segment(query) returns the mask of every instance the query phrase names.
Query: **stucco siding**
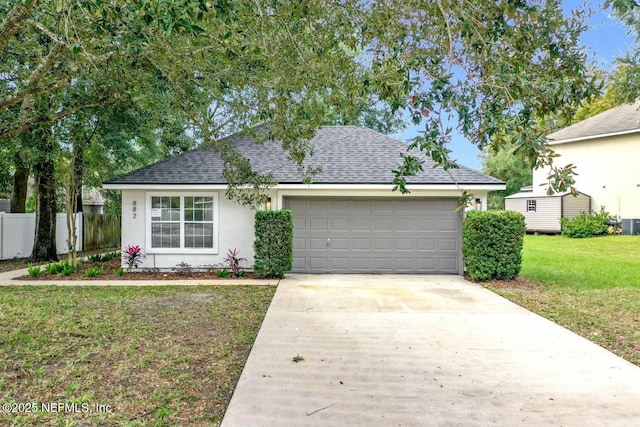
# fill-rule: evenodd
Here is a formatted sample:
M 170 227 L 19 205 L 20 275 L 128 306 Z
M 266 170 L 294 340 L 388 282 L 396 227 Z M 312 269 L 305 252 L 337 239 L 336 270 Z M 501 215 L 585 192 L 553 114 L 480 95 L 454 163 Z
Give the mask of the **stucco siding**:
M 147 257 L 141 267 L 146 268 L 157 268 L 168 270 L 183 262 L 189 264 L 194 268 L 222 263 L 229 249 L 237 249 L 241 257 L 248 258 L 243 264 L 246 268 L 252 268 L 254 259 L 253 245 L 254 239 L 254 211 L 229 201 L 223 191 L 213 191 L 199 192 L 204 195 L 217 194 L 217 224 L 214 224 L 214 238 L 217 244 L 217 250 L 206 253 L 190 253 L 184 250 L 176 250 L 172 253 L 161 253 L 150 248 L 149 228 L 146 223 L 149 194 L 144 190 L 123 190 L 122 195 L 122 246 L 136 245 L 140 246 Z M 159 189 L 152 194 L 164 194 Z
M 562 197 L 562 207 L 563 217 L 573 218 L 578 215 L 582 212 L 590 212 L 590 197 L 581 193 L 579 193 L 575 196 L 569 194 Z
M 640 134 L 634 133 L 558 144 L 551 147 L 560 157 L 554 161 L 556 165 L 575 164 L 577 174 L 575 187 L 579 191 L 592 196 L 591 209 L 598 212 L 603 205 L 610 214 L 623 218 L 640 218 L 640 170 L 637 163 L 640 158 Z M 547 169 L 533 170 L 533 188 L 546 184 Z
M 534 197 L 527 199 L 528 198 L 505 199 L 505 209 L 515 211 L 524 215 L 527 231 L 538 232 L 560 232 L 561 201 L 561 197 Z M 536 200 L 536 212 L 527 212 L 527 200 Z

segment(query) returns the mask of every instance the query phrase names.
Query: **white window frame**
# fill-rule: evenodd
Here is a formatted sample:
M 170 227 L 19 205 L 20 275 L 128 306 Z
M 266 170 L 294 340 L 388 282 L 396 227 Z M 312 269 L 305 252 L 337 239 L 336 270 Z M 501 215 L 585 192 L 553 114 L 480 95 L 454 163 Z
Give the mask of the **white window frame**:
M 533 199 L 529 199 L 525 202 L 527 203 L 526 210 L 528 212 L 536 212 L 537 210 L 537 200 Z M 531 208 L 532 206 L 532 210 Z
M 146 192 L 146 253 L 153 254 L 170 254 L 174 253 L 187 254 L 219 254 L 219 225 L 218 221 L 219 203 L 219 196 L 217 192 Z M 184 197 L 213 197 L 213 248 L 185 248 L 185 242 Z M 152 248 L 152 197 L 180 197 L 180 248 Z

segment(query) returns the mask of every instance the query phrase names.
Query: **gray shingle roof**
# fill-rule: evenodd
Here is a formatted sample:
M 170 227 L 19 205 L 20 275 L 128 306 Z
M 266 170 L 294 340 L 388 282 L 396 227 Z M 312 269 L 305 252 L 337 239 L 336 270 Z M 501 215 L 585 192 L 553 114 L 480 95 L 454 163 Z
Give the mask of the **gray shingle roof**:
M 406 153 L 407 145 L 401 142 L 369 129 L 355 126 L 329 126 L 320 128 L 315 137 L 310 141 L 314 154 L 303 161 L 305 166 L 321 166 L 323 170 L 312 178 L 314 184 L 391 184 L 393 179 L 392 169 L 396 168 L 400 161 L 400 153 Z M 134 171 L 106 182 L 108 184 L 227 184 L 222 174 L 224 165 L 219 155 L 210 149 L 196 149 Z M 276 181 L 280 184 L 302 183 L 303 175 L 295 164 L 288 159 L 278 142 L 267 142 L 257 145 L 252 137 L 233 135 L 227 138 L 233 141 L 238 152 L 249 159 L 254 170 L 263 173 L 272 173 Z M 408 178 L 408 183 L 421 184 L 452 184 L 455 180 L 459 184 L 503 184 L 500 180 L 463 166 L 458 169 L 446 171 L 439 167 L 433 168 L 434 162 L 417 152 L 424 161 L 424 171 L 417 176 Z
M 632 104 L 628 104 L 613 108 L 567 127 L 550 134 L 546 137 L 550 142 L 574 139 L 587 139 L 601 135 L 636 130 L 640 131 L 640 102 Z

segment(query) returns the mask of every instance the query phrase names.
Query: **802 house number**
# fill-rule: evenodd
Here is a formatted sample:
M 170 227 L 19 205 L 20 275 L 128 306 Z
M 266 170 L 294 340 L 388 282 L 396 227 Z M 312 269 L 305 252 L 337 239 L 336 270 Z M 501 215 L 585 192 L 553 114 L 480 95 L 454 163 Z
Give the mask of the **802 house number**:
M 132 215 L 133 219 L 136 219 L 137 215 L 137 201 L 133 201 L 132 204 L 133 205 L 132 210 Z

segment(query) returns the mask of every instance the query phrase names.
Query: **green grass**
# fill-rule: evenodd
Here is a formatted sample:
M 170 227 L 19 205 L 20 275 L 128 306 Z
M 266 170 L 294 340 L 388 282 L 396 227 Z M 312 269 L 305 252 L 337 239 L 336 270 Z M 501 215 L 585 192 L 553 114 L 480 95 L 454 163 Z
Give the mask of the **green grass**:
M 526 236 L 523 253 L 523 262 L 521 274 L 529 279 L 548 285 L 581 289 L 602 289 L 622 286 L 636 288 L 640 287 L 640 236 L 610 236 L 582 239 L 573 239 L 560 236 Z
M 525 236 L 521 279 L 510 284 L 488 284 L 494 291 L 534 312 L 547 318 L 606 348 L 640 367 L 640 236 L 611 236 L 583 239 L 574 239 L 558 236 Z
M 110 412 L 93 413 L 45 412 L 11 414 L 0 411 L 0 425 L 59 425 L 184 426 L 219 425 L 275 290 L 273 286 L 159 287 L 86 287 L 21 286 L 0 288 L 0 399 L 1 403 L 55 402 L 83 404 L 109 406 Z

